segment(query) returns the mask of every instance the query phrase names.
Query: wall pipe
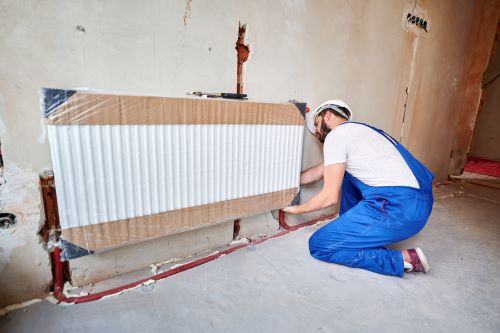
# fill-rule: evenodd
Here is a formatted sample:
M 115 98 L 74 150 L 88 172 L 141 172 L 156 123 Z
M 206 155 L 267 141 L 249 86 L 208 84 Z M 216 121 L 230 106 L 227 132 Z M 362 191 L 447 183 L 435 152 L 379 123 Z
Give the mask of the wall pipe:
M 258 244 L 270 239 L 282 236 L 296 230 L 316 223 L 323 220 L 333 218 L 338 214 L 333 214 L 317 218 L 295 226 L 289 226 L 285 220 L 285 213 L 280 209 L 279 216 L 279 225 L 283 230 L 276 234 L 266 237 L 250 241 L 248 244 L 241 244 L 197 260 L 185 264 L 159 274 L 114 288 L 96 293 L 83 296 L 66 297 L 63 292 L 64 287 L 63 272 L 63 263 L 61 260 L 61 250 L 59 247 L 54 250 L 51 255 L 54 266 L 54 290 L 53 294 L 59 303 L 71 303 L 75 304 L 88 302 L 97 300 L 110 295 L 116 294 L 122 291 L 136 287 L 148 281 L 153 280 L 157 281 L 217 259 L 223 255 L 229 254 L 247 246 L 251 244 Z

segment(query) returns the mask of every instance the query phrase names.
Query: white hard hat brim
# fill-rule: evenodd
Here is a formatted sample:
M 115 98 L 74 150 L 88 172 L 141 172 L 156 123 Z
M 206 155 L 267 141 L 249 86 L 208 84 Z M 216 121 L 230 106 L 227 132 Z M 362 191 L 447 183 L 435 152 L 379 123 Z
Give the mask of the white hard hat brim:
M 315 117 L 316 119 L 317 114 L 326 109 L 333 109 L 340 113 L 340 114 L 344 114 L 349 121 L 352 120 L 352 112 L 348 105 L 344 101 L 340 100 L 328 100 L 317 107 L 314 111 L 307 114 L 306 117 L 306 124 L 308 129 L 312 134 L 316 134 L 316 129 L 314 125 Z M 348 110 L 349 114 L 346 114 L 341 110 L 336 107 L 342 107 Z

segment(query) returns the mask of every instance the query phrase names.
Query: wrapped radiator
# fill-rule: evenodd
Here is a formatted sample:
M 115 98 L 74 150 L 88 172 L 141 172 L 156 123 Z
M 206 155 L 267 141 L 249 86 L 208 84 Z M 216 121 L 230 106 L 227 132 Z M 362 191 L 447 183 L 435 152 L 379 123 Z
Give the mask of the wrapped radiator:
M 122 95 L 58 89 L 42 89 L 42 106 L 46 119 L 55 180 L 64 254 L 66 259 L 131 243 L 195 229 L 284 207 L 294 199 L 299 189 L 304 123 L 303 113 L 295 103 L 262 103 L 233 100 Z

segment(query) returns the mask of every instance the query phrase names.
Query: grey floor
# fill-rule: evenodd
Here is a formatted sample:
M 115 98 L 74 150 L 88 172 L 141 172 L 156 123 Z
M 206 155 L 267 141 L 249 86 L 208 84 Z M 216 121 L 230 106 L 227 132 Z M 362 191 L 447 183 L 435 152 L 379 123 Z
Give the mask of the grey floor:
M 154 288 L 140 289 L 99 301 L 76 305 L 55 305 L 45 301 L 12 312 L 0 319 L 0 332 L 271 332 L 500 332 L 500 190 L 472 184 L 459 182 L 435 189 L 435 208 L 426 227 L 420 234 L 398 246 L 421 246 L 432 265 L 429 274 L 406 274 L 404 278 L 383 276 L 361 270 L 320 262 L 310 257 L 307 250 L 307 239 L 319 226 L 306 228 L 276 239 L 248 247 L 209 263 L 155 283 Z

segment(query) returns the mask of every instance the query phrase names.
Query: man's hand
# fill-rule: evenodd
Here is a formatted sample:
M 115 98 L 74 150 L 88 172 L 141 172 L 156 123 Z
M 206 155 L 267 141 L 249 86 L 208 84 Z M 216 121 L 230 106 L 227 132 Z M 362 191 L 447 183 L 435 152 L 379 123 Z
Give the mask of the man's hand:
M 300 206 L 289 206 L 287 207 L 282 209 L 283 212 L 290 214 L 299 214 L 301 213 L 299 209 L 297 208 Z
M 324 209 L 338 202 L 341 187 L 346 165 L 345 163 L 337 163 L 323 168 L 324 172 L 323 176 L 324 182 L 323 189 L 306 203 L 298 206 L 290 206 L 283 209 L 284 213 L 295 214 L 301 214 Z

